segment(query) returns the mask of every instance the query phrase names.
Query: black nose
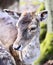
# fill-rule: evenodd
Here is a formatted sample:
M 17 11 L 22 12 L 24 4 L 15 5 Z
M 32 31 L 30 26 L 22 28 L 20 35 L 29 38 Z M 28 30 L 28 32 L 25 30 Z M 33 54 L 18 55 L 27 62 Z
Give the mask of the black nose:
M 14 48 L 15 50 L 19 50 L 21 46 L 20 44 L 17 48 Z

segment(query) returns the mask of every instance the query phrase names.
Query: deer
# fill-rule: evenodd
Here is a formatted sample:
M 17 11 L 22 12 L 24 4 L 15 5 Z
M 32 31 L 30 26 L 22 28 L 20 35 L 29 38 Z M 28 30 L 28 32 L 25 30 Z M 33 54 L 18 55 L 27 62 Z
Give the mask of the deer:
M 18 33 L 17 38 L 13 44 L 13 47 L 12 45 L 13 49 L 14 49 L 19 53 L 19 57 L 21 62 L 20 61 L 21 65 L 34 65 L 34 61 L 37 60 L 40 55 L 40 44 L 39 40 L 40 30 L 40 21 L 42 21 L 46 19 L 48 15 L 48 11 L 45 10 L 43 11 L 38 14 L 37 15 L 35 11 L 31 12 L 25 12 L 22 14 L 21 14 L 20 18 L 19 18 L 17 23 L 16 24 L 16 25 L 18 29 Z M 20 64 L 19 63 L 19 65 L 20 65 Z
M 34 60 L 36 60 L 40 54 L 40 45 L 39 40 L 40 28 L 39 23 L 40 25 L 40 21 L 44 20 L 47 16 L 47 11 L 44 11 L 40 13 L 37 15 L 36 16 L 35 11 L 31 12 L 26 12 L 22 14 L 19 13 L 19 16 L 16 12 L 15 14 L 11 11 L 12 12 L 8 11 L 4 10 L 6 11 L 2 11 L 3 15 L 2 13 L 3 16 L 1 17 L 0 15 L 0 29 L 1 27 L 0 31 L 1 29 L 0 34 L 0 39 L 1 41 L 4 45 L 6 49 L 9 49 L 7 50 L 11 53 L 15 60 L 17 65 L 33 65 Z M 34 55 L 33 53 L 34 50 Z M 1 12 L 0 14 L 1 16 Z
M 1 41 L 8 50 L 9 48 L 9 46 L 14 43 L 14 42 L 17 37 L 17 32 L 18 34 L 16 24 L 20 14 L 16 13 L 12 11 L 6 10 L 7 9 L 0 11 L 0 39 Z
M 0 51 L 0 53 L 2 53 L 2 51 L 4 51 L 4 53 L 3 54 L 1 54 L 3 56 L 3 54 L 6 54 L 9 53 L 11 55 L 9 57 L 10 60 L 12 60 L 12 63 L 14 62 L 17 62 L 18 60 L 21 61 L 19 60 L 19 55 L 16 52 L 16 51 L 11 48 L 11 46 L 14 42 L 16 40 L 18 32 L 17 32 L 17 27 L 16 27 L 17 20 L 18 20 L 21 14 L 22 13 L 14 12 L 15 11 L 9 10 L 9 9 L 0 10 L 0 41 L 1 41 L 0 46 L 2 50 Z M 10 65 L 17 65 L 18 64 L 19 65 L 19 62 L 16 64 L 16 63 L 13 64 L 10 64 L 10 61 L 9 62 Z M 6 64 L 3 64 L 3 61 L 2 62 L 0 61 L 2 65 L 6 65 Z M 11 54 L 12 52 L 11 51 L 13 51 L 13 54 Z M 7 53 L 5 51 L 7 51 Z M 15 59 L 14 61 L 13 59 Z M 6 62 L 8 62 L 8 60 Z M 3 48 L 5 48 L 3 49 Z M 15 52 L 15 54 L 14 53 Z M 8 56 L 7 57 L 8 58 Z M 13 57 L 13 56 L 15 56 Z M 16 57 L 18 57 L 16 58 Z M 4 50 L 5 49 L 5 50 Z M 4 59 L 5 60 L 5 59 Z M 4 62 L 5 62 L 5 61 Z
M 16 65 L 15 61 L 13 57 L 6 49 L 1 41 L 0 42 L 0 65 Z

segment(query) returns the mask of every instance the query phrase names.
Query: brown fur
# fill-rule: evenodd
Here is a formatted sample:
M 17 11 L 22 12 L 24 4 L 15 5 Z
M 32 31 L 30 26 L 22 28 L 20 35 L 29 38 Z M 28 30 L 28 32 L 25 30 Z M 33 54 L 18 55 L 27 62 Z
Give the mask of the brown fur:
M 16 65 L 22 65 L 22 63 L 19 58 L 19 51 L 14 50 L 12 46 L 12 44 L 9 49 L 11 54 L 14 58 L 16 63 Z
M 4 21 L 4 20 L 0 19 L 0 39 L 6 48 L 11 51 L 10 52 L 14 58 L 15 60 L 17 65 L 24 65 L 23 62 L 20 61 L 20 59 L 19 59 L 19 51 L 16 51 L 14 50 L 11 45 L 14 43 L 15 45 L 19 45 L 22 44 L 24 48 L 27 45 L 31 42 L 33 42 L 31 41 L 34 38 L 34 36 L 39 38 L 39 31 L 41 30 L 39 29 L 39 21 L 36 20 L 36 18 L 35 18 L 35 20 L 32 17 L 31 13 L 26 13 L 27 14 L 21 15 L 21 17 L 19 19 L 17 23 L 18 23 L 18 32 L 16 26 L 13 26 L 12 23 L 9 23 L 8 22 L 6 23 L 6 21 Z M 38 36 L 35 36 L 38 35 Z M 1 32 L 3 32 L 1 33 Z M 34 14 L 34 13 L 33 13 Z M 36 16 L 35 16 L 36 17 Z M 33 27 L 34 26 L 34 27 Z M 37 40 L 36 40 L 37 41 Z M 39 40 L 38 40 L 39 41 Z M 15 42 L 15 43 L 14 42 Z M 38 44 L 39 44 L 39 43 Z

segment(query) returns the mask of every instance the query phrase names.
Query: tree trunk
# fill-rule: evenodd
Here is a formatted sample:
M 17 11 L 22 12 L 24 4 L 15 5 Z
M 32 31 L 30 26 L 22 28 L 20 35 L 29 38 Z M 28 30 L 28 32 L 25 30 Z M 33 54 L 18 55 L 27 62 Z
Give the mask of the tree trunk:
M 45 4 L 46 8 L 48 11 L 48 18 L 47 22 L 48 32 L 51 33 L 53 32 L 53 0 L 45 0 Z

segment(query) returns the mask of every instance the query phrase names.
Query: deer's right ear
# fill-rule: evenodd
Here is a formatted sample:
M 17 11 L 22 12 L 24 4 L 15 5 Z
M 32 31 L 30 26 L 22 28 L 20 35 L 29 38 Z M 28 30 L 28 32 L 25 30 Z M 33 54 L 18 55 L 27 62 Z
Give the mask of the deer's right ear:
M 21 13 L 16 12 L 6 9 L 2 10 L 5 12 L 6 12 L 11 15 L 16 17 L 20 17 L 21 15 Z

